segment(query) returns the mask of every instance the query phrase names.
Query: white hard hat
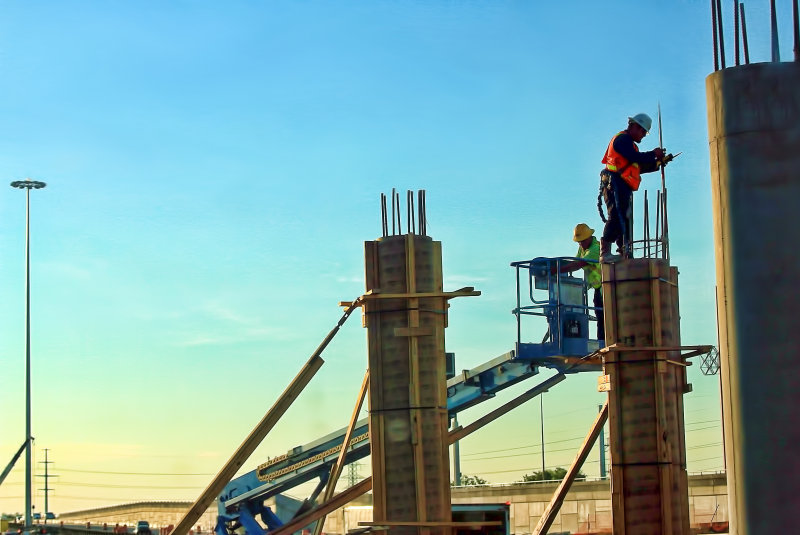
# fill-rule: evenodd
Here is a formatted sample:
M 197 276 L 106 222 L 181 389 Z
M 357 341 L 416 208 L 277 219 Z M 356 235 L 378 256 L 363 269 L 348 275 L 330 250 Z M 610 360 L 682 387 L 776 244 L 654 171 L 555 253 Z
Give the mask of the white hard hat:
M 633 122 L 641 126 L 645 131 L 649 133 L 652 124 L 652 120 L 649 115 L 644 113 L 640 113 L 628 118 L 629 122 Z

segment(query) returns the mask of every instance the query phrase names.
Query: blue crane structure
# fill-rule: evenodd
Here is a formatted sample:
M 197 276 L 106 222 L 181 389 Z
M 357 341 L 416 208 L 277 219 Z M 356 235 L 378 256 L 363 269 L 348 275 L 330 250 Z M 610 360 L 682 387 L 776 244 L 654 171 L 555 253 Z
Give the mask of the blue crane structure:
M 451 418 L 460 412 L 493 397 L 499 392 L 538 374 L 540 366 L 555 369 L 557 374 L 527 392 L 535 395 L 560 382 L 569 373 L 600 370 L 599 364 L 586 358 L 604 346 L 603 341 L 588 339 L 588 326 L 596 309 L 587 305 L 586 285 L 583 280 L 560 273 L 561 263 L 577 259 L 566 257 L 540 258 L 512 263 L 517 275 L 517 305 L 512 311 L 517 321 L 517 337 L 516 348 L 472 369 L 452 374 L 447 383 L 447 409 Z M 343 428 L 267 461 L 253 470 L 230 481 L 218 497 L 218 517 L 215 535 L 228 535 L 241 526 L 248 535 L 266 535 L 292 518 L 281 518 L 264 501 L 317 478 L 319 483 L 297 511 L 289 514 L 295 518 L 310 509 L 328 481 L 331 466 L 339 457 L 347 429 Z M 366 417 L 355 424 L 344 458 L 346 464 L 366 457 L 370 452 L 368 423 Z M 527 326 L 530 317 L 546 317 L 547 333 L 541 343 L 522 342 L 523 323 Z

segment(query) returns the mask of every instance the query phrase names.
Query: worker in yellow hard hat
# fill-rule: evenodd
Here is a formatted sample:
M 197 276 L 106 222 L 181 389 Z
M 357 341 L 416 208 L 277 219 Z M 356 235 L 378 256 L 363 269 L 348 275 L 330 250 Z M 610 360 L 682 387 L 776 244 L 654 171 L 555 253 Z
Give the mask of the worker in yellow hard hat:
M 602 276 L 599 262 L 600 254 L 600 243 L 594 235 L 594 230 L 584 223 L 580 223 L 574 228 L 573 239 L 579 246 L 575 257 L 595 261 L 589 262 L 582 260 L 577 260 L 561 264 L 560 272 L 571 272 L 583 268 L 586 283 L 590 288 L 594 289 L 593 302 L 597 319 L 597 340 L 604 340 L 604 322 L 602 292 Z
M 632 257 L 631 245 L 632 237 L 632 192 L 638 190 L 641 182 L 641 174 L 656 171 L 665 161 L 666 151 L 661 147 L 645 152 L 640 152 L 638 145 L 648 133 L 653 121 L 647 114 L 640 113 L 628 118 L 628 127 L 614 136 L 608 146 L 602 161 L 606 168 L 601 173 L 600 195 L 598 198 L 598 208 L 605 225 L 601 239 L 601 261 L 607 262 L 619 260 L 619 256 L 610 254 L 611 243 L 616 243 L 623 256 L 628 258 Z M 608 219 L 603 215 L 600 196 L 604 198 L 608 214 Z

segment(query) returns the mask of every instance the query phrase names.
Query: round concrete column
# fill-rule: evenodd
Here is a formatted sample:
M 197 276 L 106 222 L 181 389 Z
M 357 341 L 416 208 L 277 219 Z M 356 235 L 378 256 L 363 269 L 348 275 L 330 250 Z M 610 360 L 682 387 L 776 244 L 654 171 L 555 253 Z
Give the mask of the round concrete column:
M 706 80 L 714 221 L 720 349 L 722 364 L 724 430 L 732 534 L 788 533 L 796 530 L 800 499 L 800 342 L 800 153 L 800 63 L 763 63 L 735 67 L 712 73 Z

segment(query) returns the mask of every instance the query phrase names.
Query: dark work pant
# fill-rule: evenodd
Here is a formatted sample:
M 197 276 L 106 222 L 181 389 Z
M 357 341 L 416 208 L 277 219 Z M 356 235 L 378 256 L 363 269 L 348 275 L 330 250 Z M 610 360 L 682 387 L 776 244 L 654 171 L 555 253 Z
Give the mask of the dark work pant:
M 611 191 L 604 194 L 608 215 L 602 237 L 605 242 L 616 243 L 621 251 L 630 253 L 628 248 L 632 239 L 631 219 L 632 213 L 632 191 L 627 183 L 616 173 L 611 174 Z
M 596 288 L 594 291 L 593 302 L 593 306 L 598 310 L 595 310 L 595 314 L 597 318 L 597 340 L 605 340 L 604 329 L 604 314 L 603 307 L 602 288 Z

